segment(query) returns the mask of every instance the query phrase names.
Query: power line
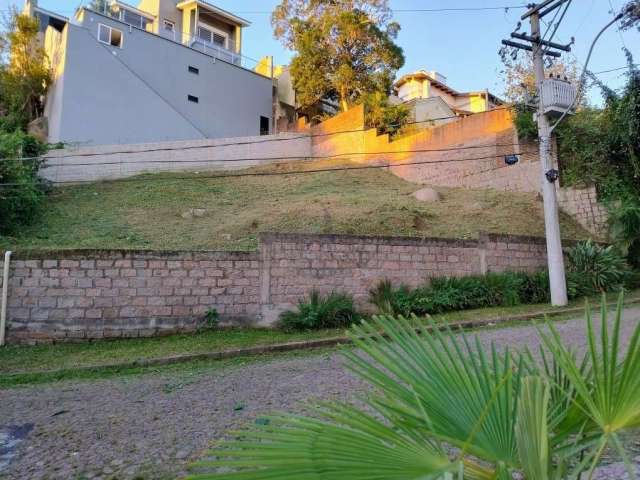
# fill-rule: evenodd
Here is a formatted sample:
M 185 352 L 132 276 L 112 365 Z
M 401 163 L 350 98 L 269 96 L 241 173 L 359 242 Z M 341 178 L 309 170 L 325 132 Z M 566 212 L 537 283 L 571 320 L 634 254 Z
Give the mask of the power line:
M 90 152 L 57 156 L 49 156 L 10 158 L 0 158 L 0 161 L 14 161 L 41 160 L 85 157 L 143 153 L 182 150 L 206 149 L 222 147 L 248 145 L 275 142 L 312 138 L 325 137 L 344 134 L 362 132 L 372 130 L 370 127 L 359 128 L 332 132 L 313 134 L 302 134 L 297 136 L 273 138 L 240 142 L 230 142 L 213 145 L 196 145 L 177 147 L 166 147 L 152 148 L 144 150 L 124 150 L 100 153 L 101 152 Z M 409 122 L 404 125 L 413 125 L 431 123 L 442 120 L 471 117 L 477 114 L 471 114 L 466 117 L 458 115 L 454 115 L 435 118 L 427 120 Z
M 607 73 L 618 71 L 629 68 L 629 65 L 625 66 L 623 66 L 616 68 L 595 72 L 590 72 L 594 75 L 597 75 Z M 639 67 L 640 65 L 640 64 L 632 64 L 633 67 Z
M 249 177 L 272 176 L 304 174 L 343 171 L 347 171 L 398 167 L 416 165 L 453 163 L 495 159 L 502 156 L 515 155 L 523 155 L 535 153 L 534 151 L 527 151 L 525 152 L 514 152 L 498 155 L 494 155 L 461 159 L 451 159 L 394 163 L 348 167 L 317 169 L 299 170 L 276 172 L 248 172 L 236 174 L 222 174 L 197 176 L 162 178 L 150 179 L 137 176 L 119 179 L 91 180 L 65 181 L 54 181 L 49 183 L 56 185 L 64 185 L 120 182 L 159 181 L 191 180 L 239 177 Z M 24 184 L 18 183 L 0 183 L 0 187 L 12 187 L 21 186 Z
M 459 7 L 443 8 L 421 9 L 392 9 L 393 13 L 436 13 L 459 12 L 473 12 L 486 11 L 505 10 L 521 8 L 527 8 L 526 4 L 519 4 L 515 5 L 508 5 L 485 7 Z M 273 11 L 234 11 L 233 15 L 271 15 Z M 77 10 L 58 10 L 57 13 L 73 13 Z M 10 12 L 10 9 L 0 11 L 6 12 Z
M 418 149 L 395 151 L 365 152 L 352 152 L 318 156 L 290 156 L 286 157 L 248 158 L 215 159 L 183 160 L 156 159 L 119 161 L 92 163 L 63 163 L 44 165 L 41 169 L 47 169 L 84 166 L 123 165 L 132 164 L 166 164 L 193 163 L 219 163 L 254 162 L 259 161 L 265 163 L 273 163 L 273 161 L 286 161 L 303 159 L 312 161 L 319 160 L 346 157 L 351 157 L 383 155 L 447 152 L 451 152 L 485 148 L 493 148 L 514 147 L 519 146 L 519 143 L 508 143 L 506 144 L 476 145 L 464 147 L 458 147 L 435 149 Z

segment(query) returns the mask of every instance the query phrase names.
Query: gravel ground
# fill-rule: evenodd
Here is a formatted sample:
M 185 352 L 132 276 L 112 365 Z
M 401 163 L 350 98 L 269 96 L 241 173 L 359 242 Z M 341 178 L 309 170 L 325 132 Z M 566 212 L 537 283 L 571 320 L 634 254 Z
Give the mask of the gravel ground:
M 223 436 L 230 428 L 237 427 L 263 413 L 275 410 L 300 410 L 306 401 L 316 398 L 350 398 L 365 386 L 344 370 L 340 355 L 314 352 L 304 356 L 291 356 L 199 371 L 193 374 L 181 372 L 147 374 L 103 380 L 54 383 L 0 391 L 0 477 L 27 479 L 138 479 L 174 478 L 183 474 L 188 463 L 202 455 L 212 441 Z M 490 330 L 479 333 L 482 341 L 517 347 L 538 345 L 535 328 L 527 326 Z M 584 321 L 572 320 L 557 326 L 567 343 L 584 348 Z M 628 338 L 631 330 L 640 319 L 640 307 L 626 311 L 623 338 Z M 625 479 L 619 465 L 613 464 L 599 473 L 599 480 Z

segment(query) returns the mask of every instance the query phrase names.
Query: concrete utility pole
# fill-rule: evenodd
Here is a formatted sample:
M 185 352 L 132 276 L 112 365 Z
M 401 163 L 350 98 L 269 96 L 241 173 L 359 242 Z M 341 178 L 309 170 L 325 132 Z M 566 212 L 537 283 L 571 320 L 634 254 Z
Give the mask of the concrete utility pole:
M 543 95 L 543 82 L 545 78 L 543 54 L 543 44 L 539 41 L 533 43 L 532 55 L 538 96 L 537 120 L 539 136 L 539 156 L 542 169 L 541 176 L 544 207 L 545 231 L 552 306 L 566 306 L 568 301 L 563 253 L 559 220 L 559 209 L 556 191 L 555 180 L 549 177 L 554 169 L 552 158 L 551 132 L 549 122 L 545 114 Z M 535 39 L 541 39 L 539 12 L 535 11 L 530 17 L 531 29 L 531 36 Z
M 570 51 L 570 46 L 547 41 L 542 38 L 540 23 L 542 17 L 565 5 L 565 12 L 572 0 L 546 0 L 538 4 L 532 4 L 528 5 L 529 10 L 522 16 L 521 20 L 529 19 L 531 27 L 531 35 L 513 32 L 511 38 L 527 41 L 530 45 L 507 40 L 502 41 L 503 45 L 531 52 L 532 56 L 537 90 L 537 107 L 536 118 L 538 127 L 542 190 L 544 206 L 545 229 L 550 285 L 551 301 L 553 306 L 565 306 L 568 302 L 564 261 L 560 231 L 559 218 L 559 210 L 555 183 L 559 177 L 552 160 L 552 130 L 545 114 L 545 101 L 543 97 L 545 76 L 544 67 L 544 56 L 560 57 L 560 53 L 554 50 Z M 564 16 L 564 12 L 555 28 L 556 29 Z

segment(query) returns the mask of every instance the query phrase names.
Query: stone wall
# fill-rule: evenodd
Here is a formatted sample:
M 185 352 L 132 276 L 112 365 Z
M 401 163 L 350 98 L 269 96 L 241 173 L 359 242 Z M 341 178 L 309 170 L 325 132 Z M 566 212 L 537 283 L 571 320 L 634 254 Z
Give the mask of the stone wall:
M 194 330 L 201 323 L 208 309 L 216 309 L 223 325 L 272 325 L 281 311 L 292 306 L 315 289 L 323 292 L 342 291 L 353 295 L 360 306 L 367 309 L 367 291 L 382 279 L 415 286 L 430 278 L 440 276 L 458 276 L 505 270 L 533 270 L 546 266 L 544 239 L 482 234 L 478 240 L 328 235 L 263 234 L 258 252 L 158 252 L 136 251 L 76 251 L 16 253 L 11 261 L 8 305 L 9 337 L 11 341 L 40 341 L 143 336 Z
M 11 262 L 8 305 L 9 337 L 15 340 L 44 340 L 54 338 L 74 339 L 131 336 L 146 336 L 194 329 L 210 308 L 215 308 L 227 323 L 239 323 L 258 314 L 259 276 L 259 256 L 255 253 L 200 252 L 62 251 L 63 252 L 22 255 L 17 254 Z
M 560 208 L 575 219 L 586 230 L 600 238 L 606 238 L 608 229 L 608 214 L 604 206 L 598 202 L 598 196 L 595 186 L 585 188 L 574 188 L 568 187 L 559 189 L 558 197 Z

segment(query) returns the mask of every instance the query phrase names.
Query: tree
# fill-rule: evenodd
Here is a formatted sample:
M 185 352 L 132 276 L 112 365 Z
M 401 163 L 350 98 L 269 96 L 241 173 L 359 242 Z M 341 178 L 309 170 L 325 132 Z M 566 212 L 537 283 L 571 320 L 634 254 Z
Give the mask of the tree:
M 3 56 L 3 62 L 0 66 L 0 108 L 3 112 L 0 122 L 0 129 L 7 131 L 13 131 L 19 129 L 25 130 L 28 123 L 42 114 L 43 100 L 50 81 L 50 73 L 46 53 L 38 41 L 39 23 L 37 18 L 13 12 L 10 19 L 7 31 L 0 35 L 0 44 L 4 44 L 9 56 Z
M 524 59 L 518 56 L 514 58 L 505 53 L 502 57 L 504 67 L 501 73 L 504 86 L 504 97 L 507 102 L 514 104 L 524 103 L 528 99 L 533 98 L 536 94 L 535 76 L 531 56 L 527 55 Z M 546 73 L 550 76 L 565 78 L 577 87 L 579 82 L 580 72 L 575 58 L 565 61 L 556 60 L 547 66 Z
M 636 26 L 640 31 L 640 0 L 634 0 L 627 3 L 623 9 L 625 16 L 622 20 L 622 29 L 630 29 Z
M 0 184 L 7 184 L 0 186 L 0 234 L 12 233 L 16 227 L 33 221 L 42 206 L 45 194 L 45 185 L 37 175 L 41 162 L 37 157 L 46 151 L 46 146 L 31 136 L 25 133 L 28 123 L 42 114 L 43 101 L 50 78 L 46 55 L 37 38 L 39 29 L 38 20 L 27 15 L 22 15 L 13 10 L 5 33 L 0 34 L 0 45 L 3 49 L 0 60 Z
M 579 355 L 566 345 L 551 321 L 539 327 L 540 352 L 500 350 L 493 344 L 487 347 L 450 330 L 440 331 L 441 326 L 429 320 L 429 330 L 415 328 L 423 323 L 417 318 L 380 316 L 351 329 L 349 336 L 356 348 L 345 352 L 347 367 L 372 388 L 366 397 L 353 404 L 339 402 L 323 403 L 311 409 L 311 416 L 283 414 L 263 418 L 212 452 L 217 459 L 200 463 L 223 469 L 219 473 L 197 475 L 192 478 L 227 480 L 287 479 L 384 480 L 509 479 L 546 480 L 589 478 L 608 448 L 625 461 L 629 478 L 637 478 L 620 437 L 640 424 L 640 380 L 636 373 L 640 368 L 640 324 L 633 327 L 628 348 L 621 347 L 623 298 L 621 293 L 613 322 L 607 321 L 606 297 L 602 302 L 600 334 L 596 332 L 590 309 L 586 307 L 586 353 Z
M 391 15 L 387 0 L 282 0 L 271 15 L 275 36 L 288 48 L 296 52 L 291 64 L 292 78 L 298 101 L 303 109 L 311 107 L 324 98 L 338 101 L 343 111 L 362 100 L 365 95 L 376 92 L 389 93 L 395 74 L 404 64 L 402 49 L 394 43 L 400 28 L 399 24 L 390 20 Z

